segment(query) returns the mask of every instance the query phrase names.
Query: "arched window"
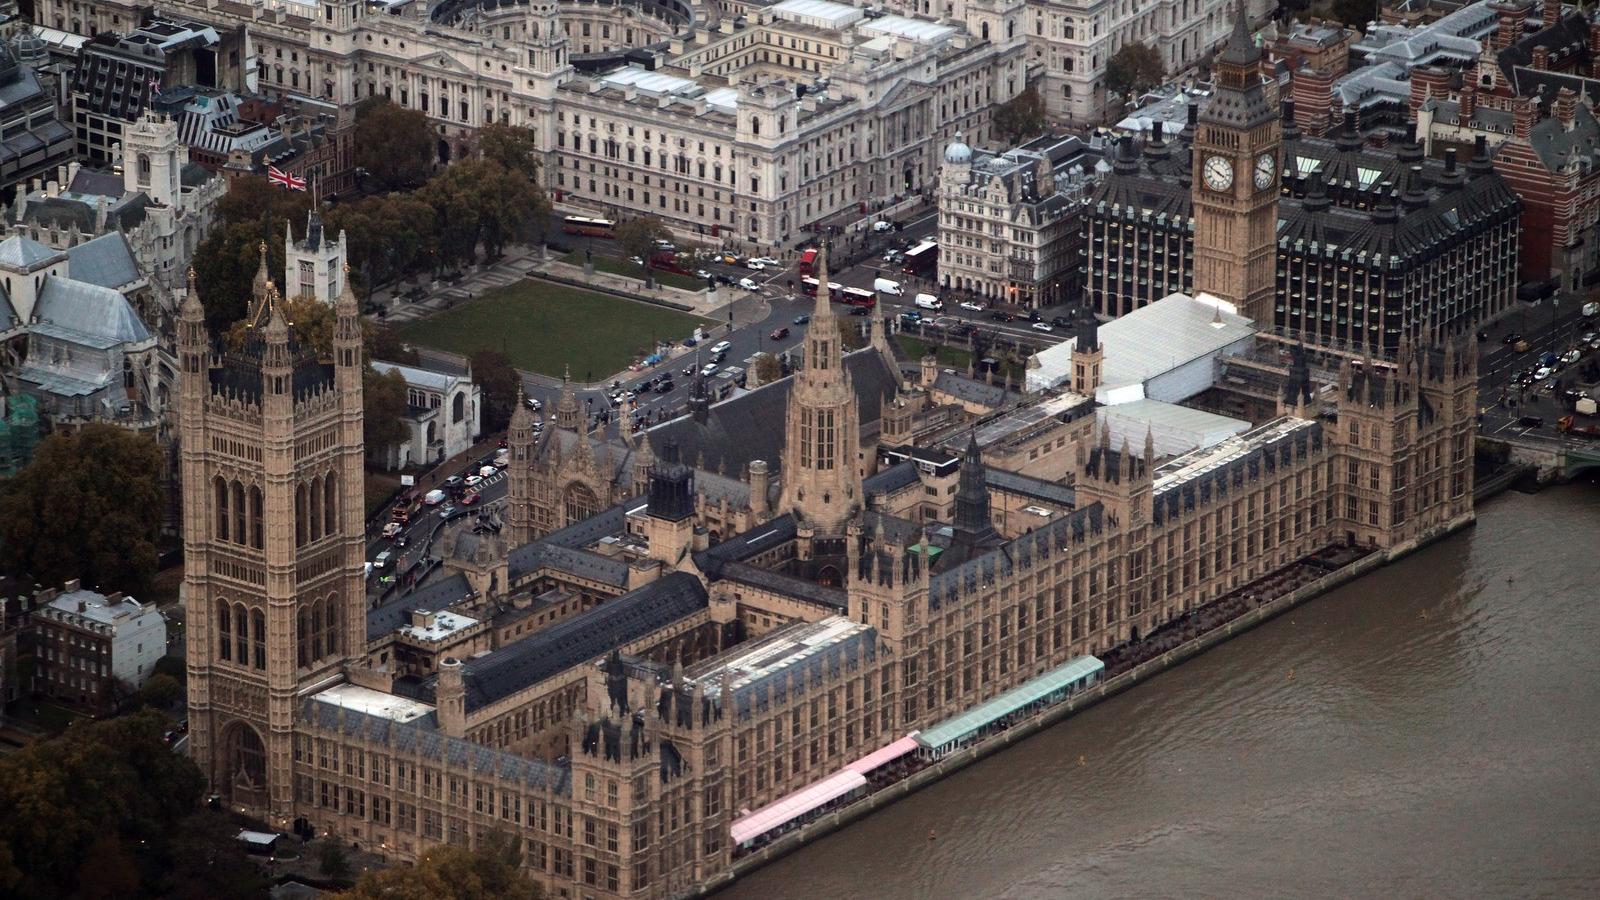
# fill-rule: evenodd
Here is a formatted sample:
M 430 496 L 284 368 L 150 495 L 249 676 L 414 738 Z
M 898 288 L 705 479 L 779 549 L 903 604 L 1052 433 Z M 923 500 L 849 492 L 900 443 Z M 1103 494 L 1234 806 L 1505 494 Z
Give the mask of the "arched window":
M 140 185 L 149 185 L 151 174 L 151 165 L 149 156 L 142 153 L 137 156 L 137 174 Z
M 325 476 L 323 498 L 324 530 L 325 535 L 333 535 L 337 532 L 338 494 L 337 489 L 338 483 L 336 473 L 330 473 Z
M 326 630 L 324 644 L 328 655 L 336 655 L 342 651 L 342 643 L 340 639 L 340 625 L 342 618 L 337 597 L 330 596 L 324 603 L 324 622 Z
M 218 652 L 219 659 L 226 661 L 231 660 L 231 609 L 225 600 L 218 600 L 217 605 L 217 616 L 216 633 L 219 637 Z
M 309 619 L 309 609 L 302 605 L 297 612 L 297 665 L 305 668 L 309 663 L 308 651 L 310 646 Z
M 243 544 L 247 542 L 247 515 L 244 486 L 240 481 L 233 481 L 231 485 L 231 497 L 230 504 L 233 514 L 233 540 L 238 543 Z
M 465 392 L 457 392 L 454 396 L 452 403 L 452 423 L 461 423 L 464 417 Z
M 234 656 L 235 661 L 242 666 L 249 664 L 249 615 L 245 607 L 241 604 L 236 604 L 233 612 L 235 629 Z
M 228 507 L 229 499 L 229 491 L 227 483 L 220 475 L 214 479 L 214 504 L 216 512 L 215 537 L 219 540 L 225 541 L 229 539 L 229 532 L 230 516 Z
M 981 24 L 981 38 L 986 41 L 989 39 L 989 24 L 985 22 Z
M 296 545 L 301 546 L 305 545 L 307 532 L 306 526 L 307 506 L 307 492 L 306 487 L 303 483 L 298 485 L 296 489 L 295 506 Z
M 316 542 L 322 535 L 322 527 L 321 508 L 323 499 L 322 494 L 322 482 L 320 478 L 313 476 L 310 483 L 310 503 L 308 511 L 308 523 L 309 539 Z
M 566 488 L 564 502 L 565 524 L 570 524 L 590 518 L 598 512 L 598 500 L 592 491 L 585 485 L 579 482 L 574 482 Z
M 260 486 L 252 485 L 249 490 L 250 545 L 257 549 L 264 549 L 263 514 L 263 496 Z
M 265 626 L 264 613 L 259 610 L 254 610 L 251 615 L 252 634 L 254 657 L 254 668 L 262 670 L 266 669 L 265 636 Z
M 324 655 L 323 650 L 324 622 L 324 604 L 320 601 L 312 603 L 311 620 L 311 632 L 312 636 L 311 649 L 311 658 L 313 662 L 321 659 Z

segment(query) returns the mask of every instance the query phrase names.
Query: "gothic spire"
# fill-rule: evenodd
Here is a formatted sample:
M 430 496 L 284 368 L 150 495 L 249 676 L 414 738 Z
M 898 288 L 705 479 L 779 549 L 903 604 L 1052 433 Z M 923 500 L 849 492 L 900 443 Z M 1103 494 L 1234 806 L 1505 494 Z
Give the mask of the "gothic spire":
M 562 388 L 556 407 L 556 426 L 563 429 L 574 431 L 578 429 L 581 410 L 570 381 L 570 365 L 568 365 L 563 375 Z
M 969 441 L 960 465 L 958 479 L 958 489 L 955 504 L 955 523 L 956 528 L 971 535 L 987 537 L 994 533 L 990 515 L 990 499 L 987 485 L 986 470 L 974 431 L 969 434 Z

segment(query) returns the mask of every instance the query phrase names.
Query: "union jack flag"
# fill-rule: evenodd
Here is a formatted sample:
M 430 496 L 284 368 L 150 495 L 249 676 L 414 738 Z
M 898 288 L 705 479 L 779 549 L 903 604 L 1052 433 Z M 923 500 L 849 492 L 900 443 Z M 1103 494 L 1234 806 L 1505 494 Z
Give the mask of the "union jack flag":
M 307 190 L 307 179 L 283 171 L 269 164 L 268 171 L 269 182 L 280 185 L 289 190 L 302 191 Z

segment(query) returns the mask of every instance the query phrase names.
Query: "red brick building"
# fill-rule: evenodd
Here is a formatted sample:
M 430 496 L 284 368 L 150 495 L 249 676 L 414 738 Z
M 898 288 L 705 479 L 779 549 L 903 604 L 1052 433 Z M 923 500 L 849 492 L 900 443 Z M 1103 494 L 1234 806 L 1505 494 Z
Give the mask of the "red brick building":
M 1501 144 L 1493 157 L 1495 168 L 1523 200 L 1520 278 L 1525 283 L 1549 281 L 1567 291 L 1584 292 L 1600 280 L 1600 254 L 1597 250 L 1596 224 L 1600 217 L 1600 123 L 1572 90 L 1563 87 L 1557 94 L 1548 117 L 1540 119 L 1538 101 L 1530 96 L 1514 102 L 1512 137 Z

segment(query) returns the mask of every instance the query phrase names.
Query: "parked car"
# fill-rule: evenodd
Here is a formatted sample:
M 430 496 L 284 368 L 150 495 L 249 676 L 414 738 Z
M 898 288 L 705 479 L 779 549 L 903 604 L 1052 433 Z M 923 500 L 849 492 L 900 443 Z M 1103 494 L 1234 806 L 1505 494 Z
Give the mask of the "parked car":
M 790 329 L 787 327 L 779 327 L 769 334 L 769 339 L 775 341 L 781 340 L 788 337 L 790 333 Z

